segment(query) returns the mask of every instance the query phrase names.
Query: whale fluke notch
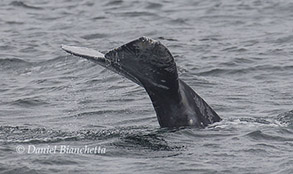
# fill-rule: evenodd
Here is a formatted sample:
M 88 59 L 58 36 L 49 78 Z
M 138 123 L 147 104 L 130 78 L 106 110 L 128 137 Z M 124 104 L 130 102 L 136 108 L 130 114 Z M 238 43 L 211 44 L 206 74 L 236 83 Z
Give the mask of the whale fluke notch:
M 183 126 L 204 127 L 212 123 L 220 121 L 221 119 L 218 115 L 203 99 L 178 77 L 176 64 L 172 55 L 168 49 L 158 41 L 153 40 L 146 37 L 142 37 L 110 51 L 104 55 L 98 51 L 86 48 L 62 45 L 62 49 L 76 56 L 82 57 L 97 63 L 102 66 L 126 77 L 144 88 L 149 95 L 157 115 L 158 120 L 161 127 L 179 127 Z

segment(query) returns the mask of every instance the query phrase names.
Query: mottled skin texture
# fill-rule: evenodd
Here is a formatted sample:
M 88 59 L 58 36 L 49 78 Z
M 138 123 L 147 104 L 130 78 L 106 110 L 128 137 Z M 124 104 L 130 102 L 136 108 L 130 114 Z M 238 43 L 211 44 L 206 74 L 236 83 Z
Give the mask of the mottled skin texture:
M 176 65 L 173 57 L 167 48 L 159 42 L 145 37 L 142 37 L 106 53 L 104 57 L 88 55 L 71 49 L 63 47 L 64 50 L 75 55 L 91 60 L 113 71 L 122 75 L 143 87 L 149 95 L 157 115 L 158 121 L 161 127 L 180 127 L 184 126 L 203 127 L 207 126 L 209 124 L 220 121 L 221 119 L 213 109 L 197 94 L 185 83 L 180 78 L 179 80 Z

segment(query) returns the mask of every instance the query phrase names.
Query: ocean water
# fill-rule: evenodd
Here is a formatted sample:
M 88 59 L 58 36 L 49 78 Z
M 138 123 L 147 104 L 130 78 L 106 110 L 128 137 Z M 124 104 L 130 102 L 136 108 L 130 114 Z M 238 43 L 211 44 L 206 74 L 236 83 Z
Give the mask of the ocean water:
M 28 173 L 157 173 L 221 173 L 230 174 L 270 173 L 289 174 L 293 173 L 293 20 L 293 2 L 282 0 L 190 0 L 182 1 L 160 0 L 141 1 L 129 0 L 115 0 L 105 1 L 83 0 L 76 1 L 68 0 L 25 0 L 21 1 L 1 0 L 0 6 L 0 173 Z M 180 77 L 210 104 L 223 120 L 204 129 L 189 128 L 173 130 L 160 128 L 153 107 L 144 89 L 124 78 L 89 61 L 66 54 L 60 47 L 63 44 L 87 47 L 105 52 L 137 38 L 145 36 L 158 40 L 168 47 L 176 61 Z

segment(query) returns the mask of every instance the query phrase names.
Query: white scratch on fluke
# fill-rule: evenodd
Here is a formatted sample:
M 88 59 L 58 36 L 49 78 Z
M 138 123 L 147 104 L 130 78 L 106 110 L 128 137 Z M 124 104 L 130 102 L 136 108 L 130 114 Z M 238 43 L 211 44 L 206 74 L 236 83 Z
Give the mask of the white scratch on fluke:
M 72 46 L 62 45 L 61 48 L 67 52 L 68 52 L 72 54 L 83 56 L 95 57 L 98 58 L 104 58 L 104 54 L 100 53 L 100 52 L 89 48 L 81 47 Z

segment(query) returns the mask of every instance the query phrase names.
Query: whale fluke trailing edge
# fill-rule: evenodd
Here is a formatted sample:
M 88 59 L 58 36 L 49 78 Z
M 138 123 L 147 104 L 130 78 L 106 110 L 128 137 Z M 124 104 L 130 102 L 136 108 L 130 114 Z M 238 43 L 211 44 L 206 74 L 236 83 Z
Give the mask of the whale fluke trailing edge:
M 203 128 L 212 123 L 221 121 L 221 119 L 215 111 L 190 87 L 178 77 L 176 65 L 173 57 L 168 49 L 158 41 L 153 40 L 146 37 L 142 37 L 114 49 L 104 54 L 92 49 L 80 47 L 62 45 L 62 49 L 69 53 L 92 61 L 125 77 L 144 88 L 148 94 L 151 100 L 157 116 L 158 121 L 161 127 L 170 127 L 168 128 L 189 126 Z

